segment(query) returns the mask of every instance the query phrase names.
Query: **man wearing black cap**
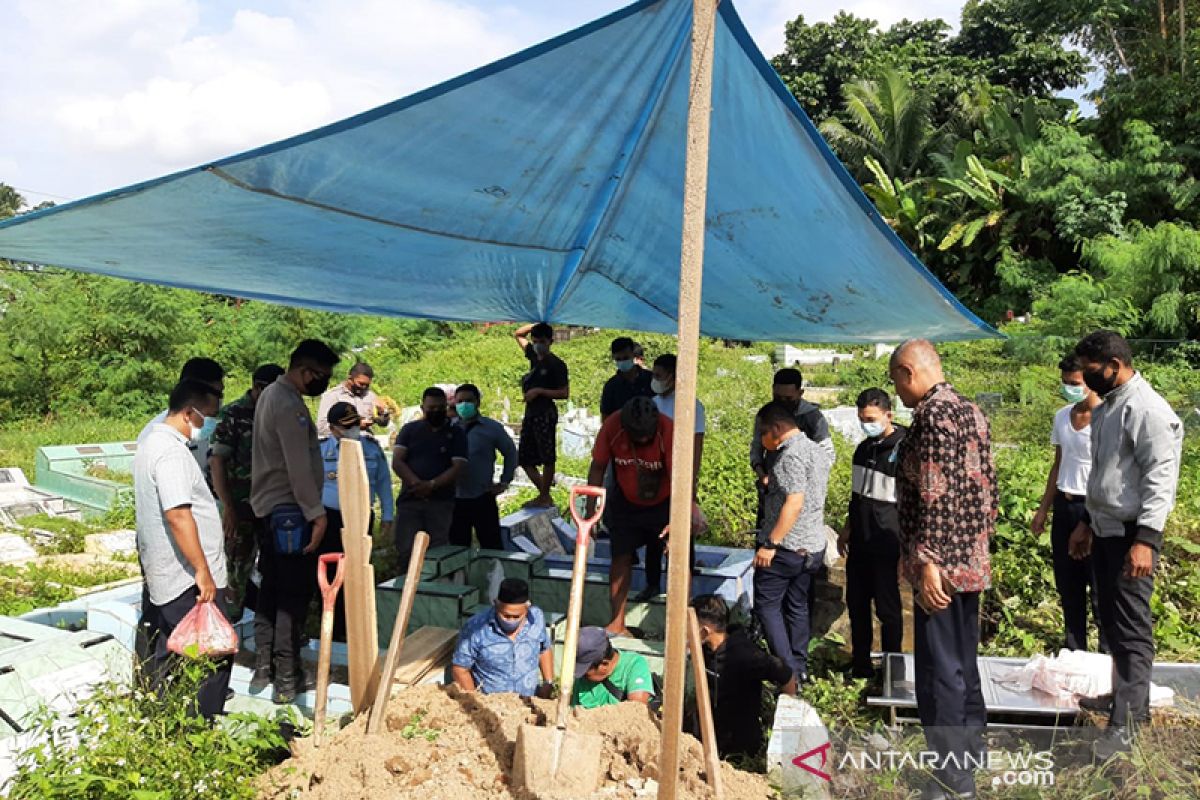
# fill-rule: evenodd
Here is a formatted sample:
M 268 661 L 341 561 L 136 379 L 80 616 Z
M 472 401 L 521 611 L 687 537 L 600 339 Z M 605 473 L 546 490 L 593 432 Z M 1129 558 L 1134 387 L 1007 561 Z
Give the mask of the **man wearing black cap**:
M 381 539 L 386 542 L 393 526 L 394 504 L 390 467 L 381 447 L 374 438 L 363 434 L 362 419 L 355 406 L 347 402 L 339 402 L 331 406 L 326 417 L 327 429 L 331 435 L 320 444 L 324 468 L 322 500 L 329 522 L 319 552 L 323 554 L 343 552 L 342 533 L 343 522 L 340 507 L 338 476 L 341 439 L 360 441 L 369 484 L 371 508 L 378 501 L 382 512 Z M 345 641 L 344 593 L 338 593 L 335 611 L 333 636 L 335 640 Z M 374 529 L 374 512 L 372 511 L 367 531 Z
M 617 651 L 613 646 L 606 631 L 599 627 L 585 627 L 580 629 L 574 674 L 575 679 L 572 692 L 572 705 L 593 708 L 629 701 L 649 704 L 656 693 L 648 662 L 638 653 Z
M 257 532 L 262 522 L 254 513 L 249 501 L 252 471 L 253 425 L 256 405 L 262 391 L 284 373 L 284 368 L 274 364 L 266 364 L 257 368 L 253 374 L 251 388 L 241 397 L 223 406 L 218 413 L 216 426 L 210 439 L 209 468 L 212 490 L 221 503 L 223 528 L 232 601 L 231 614 L 235 620 L 240 618 L 243 606 L 253 607 L 256 589 L 249 580 L 255 557 Z
M 635 397 L 627 402 L 619 414 L 612 415 L 604 422 L 594 444 L 588 482 L 592 486 L 603 485 L 606 471 L 612 463 L 616 487 L 607 493 L 604 514 L 611 541 L 610 596 L 612 619 L 606 630 L 618 635 L 627 635 L 625 609 L 632 576 L 633 560 L 637 549 L 646 546 L 646 564 L 662 562 L 664 543 L 661 536 L 669 520 L 673 422 L 661 415 L 651 398 Z M 588 515 L 594 508 L 594 498 L 587 499 Z
M 458 686 L 469 691 L 479 690 L 486 694 L 512 692 L 524 696 L 551 697 L 554 683 L 553 648 L 546 626 L 543 612 L 531 604 L 528 584 L 521 579 L 509 578 L 502 581 L 493 607 L 475 614 L 462 628 L 451 666 L 451 675 Z

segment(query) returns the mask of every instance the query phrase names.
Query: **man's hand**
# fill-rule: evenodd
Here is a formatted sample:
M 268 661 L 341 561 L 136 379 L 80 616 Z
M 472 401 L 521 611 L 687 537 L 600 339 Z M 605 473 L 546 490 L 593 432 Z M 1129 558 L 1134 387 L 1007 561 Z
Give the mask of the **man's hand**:
M 838 552 L 841 557 L 846 557 L 848 553 L 848 545 L 850 536 L 848 528 L 843 528 L 838 535 L 837 544 L 837 548 Z
M 499 496 L 508 490 L 510 484 L 504 483 L 498 483 L 492 485 L 488 491 L 492 496 Z
M 1040 537 L 1045 531 L 1045 527 L 1047 519 L 1047 513 L 1040 508 L 1035 514 L 1030 527 L 1032 532 Z
M 535 387 L 528 390 L 524 394 L 524 399 L 526 403 L 528 403 L 544 395 L 544 389 Z
M 199 593 L 197 599 L 197 603 L 203 603 L 212 602 L 215 598 L 217 588 L 210 572 L 207 566 L 202 570 L 197 572 L 195 576 L 196 585 Z
M 423 499 L 427 498 L 432 494 L 433 488 L 433 481 L 423 480 L 412 487 L 412 494 L 418 498 Z
M 919 590 L 922 604 L 929 613 L 943 610 L 950 605 L 951 599 L 943 589 L 941 572 L 937 564 L 927 564 L 923 566 Z
M 1086 558 L 1091 554 L 1093 542 L 1093 533 L 1090 527 L 1084 522 L 1080 522 L 1071 534 L 1068 541 L 1068 552 L 1071 557 L 1078 560 Z
M 394 526 L 394 522 L 390 520 L 381 522 L 379 533 L 378 535 L 386 541 L 388 541 L 392 538 L 392 534 Z
M 312 534 L 310 544 L 301 551 L 305 554 L 310 554 L 316 551 L 319 547 L 327 529 L 328 520 L 327 515 L 323 514 L 312 521 Z
M 769 481 L 769 474 L 765 473 L 758 474 L 757 479 L 758 485 L 764 490 L 768 487 Z
M 541 699 L 554 699 L 557 694 L 555 684 L 548 682 L 542 682 L 537 688 L 535 692 L 535 696 Z
M 1150 576 L 1153 571 L 1153 549 L 1148 545 L 1142 542 L 1134 542 L 1127 554 L 1125 568 L 1123 573 L 1125 578 L 1140 578 Z
M 237 529 L 239 521 L 233 504 L 226 504 L 223 509 L 222 516 L 222 525 L 225 538 L 227 543 L 232 543 L 236 541 L 237 533 Z
M 776 554 L 776 549 L 759 547 L 755 553 L 754 562 L 754 567 L 759 568 L 769 568 Z

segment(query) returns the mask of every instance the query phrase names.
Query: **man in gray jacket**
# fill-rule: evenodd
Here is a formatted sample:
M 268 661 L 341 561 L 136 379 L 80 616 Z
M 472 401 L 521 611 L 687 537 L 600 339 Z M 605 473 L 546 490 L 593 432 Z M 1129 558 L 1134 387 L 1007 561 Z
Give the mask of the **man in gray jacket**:
M 1072 534 L 1068 551 L 1077 559 L 1092 555 L 1096 574 L 1100 619 L 1113 659 L 1113 692 L 1105 736 L 1094 745 L 1094 756 L 1102 761 L 1131 748 L 1132 727 L 1149 721 L 1149 685 L 1155 652 L 1150 604 L 1154 575 L 1166 521 L 1174 504 L 1182 450 L 1183 425 L 1166 401 L 1133 369 L 1131 347 L 1118 333 L 1097 330 L 1080 341 L 1075 351 L 1082 363 L 1085 384 L 1105 400 L 1092 415 L 1092 467 L 1087 486 L 1087 517 Z

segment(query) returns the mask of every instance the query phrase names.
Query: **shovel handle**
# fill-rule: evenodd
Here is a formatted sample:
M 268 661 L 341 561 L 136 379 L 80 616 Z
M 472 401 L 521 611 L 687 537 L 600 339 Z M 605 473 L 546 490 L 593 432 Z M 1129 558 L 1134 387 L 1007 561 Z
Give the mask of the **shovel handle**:
M 599 522 L 602 517 L 606 499 L 606 491 L 604 487 L 587 485 L 577 485 L 570 488 L 570 510 L 577 529 L 576 545 L 582 544 L 586 546 L 592 528 Z M 592 517 L 583 517 L 579 510 L 576 500 L 581 497 L 595 497 L 597 501 Z
M 345 569 L 345 557 L 343 553 L 328 553 L 319 556 L 317 567 L 317 580 L 322 596 L 324 609 L 332 609 L 337 593 L 343 584 Z M 328 567 L 331 563 L 335 566 L 335 572 L 332 584 L 328 579 Z

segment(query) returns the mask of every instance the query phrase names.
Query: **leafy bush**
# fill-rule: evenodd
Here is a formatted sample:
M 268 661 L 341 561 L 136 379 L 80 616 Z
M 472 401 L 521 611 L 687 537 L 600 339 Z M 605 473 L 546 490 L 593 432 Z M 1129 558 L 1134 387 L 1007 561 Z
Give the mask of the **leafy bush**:
M 281 759 L 287 752 L 277 723 L 251 714 L 232 714 L 212 725 L 192 712 L 198 685 L 213 668 L 208 663 L 183 660 L 162 695 L 138 689 L 131 691 L 113 685 L 98 687 L 92 697 L 80 706 L 72 727 L 64 727 L 48 709 L 32 728 L 35 736 L 44 740 L 20 755 L 18 772 L 7 788 L 11 800 L 189 800 L 193 798 L 253 799 L 257 794 L 253 775 Z

